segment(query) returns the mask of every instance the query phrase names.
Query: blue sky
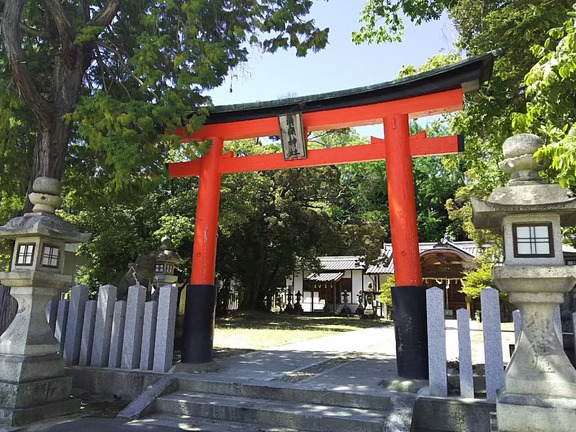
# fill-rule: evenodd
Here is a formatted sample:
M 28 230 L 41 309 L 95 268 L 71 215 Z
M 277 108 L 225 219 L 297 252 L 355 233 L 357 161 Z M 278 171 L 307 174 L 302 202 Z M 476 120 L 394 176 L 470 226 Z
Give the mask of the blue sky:
M 304 58 L 296 58 L 294 51 L 284 51 L 273 54 L 263 54 L 253 51 L 248 62 L 236 70 L 226 80 L 223 86 L 210 92 L 215 105 L 223 105 L 280 99 L 285 97 L 304 96 L 341 90 L 384 82 L 394 79 L 403 65 L 411 64 L 417 67 L 422 65 L 428 58 L 437 54 L 454 52 L 455 31 L 446 16 L 440 20 L 414 27 L 409 21 L 405 22 L 406 30 L 403 42 L 374 45 L 365 44 L 355 45 L 351 39 L 351 32 L 360 28 L 359 16 L 366 0 L 316 0 L 312 10 L 312 16 L 320 28 L 330 27 L 329 46 L 318 53 L 310 53 Z

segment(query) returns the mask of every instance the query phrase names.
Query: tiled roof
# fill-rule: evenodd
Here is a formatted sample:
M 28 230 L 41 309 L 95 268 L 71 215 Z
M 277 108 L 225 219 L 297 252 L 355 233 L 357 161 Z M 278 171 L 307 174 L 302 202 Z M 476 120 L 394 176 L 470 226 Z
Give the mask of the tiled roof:
M 473 241 L 457 241 L 443 240 L 440 242 L 419 242 L 419 250 L 420 254 L 427 251 L 431 250 L 435 247 L 451 248 L 466 254 L 473 258 L 477 257 L 481 251 Z M 394 274 L 393 251 L 391 245 L 385 245 L 384 253 L 389 261 L 389 265 L 373 265 L 367 267 L 366 274 Z
M 322 270 L 327 271 L 334 271 L 349 270 L 364 269 L 365 267 L 361 258 L 357 256 L 326 256 L 324 257 L 319 257 L 321 265 Z
M 365 266 L 361 258 L 357 256 L 327 256 L 319 258 L 322 270 L 327 272 L 332 271 L 339 271 L 361 269 L 365 269 L 366 274 L 394 274 L 393 254 L 392 245 L 385 245 L 383 252 L 386 260 L 382 263 Z M 444 239 L 439 242 L 423 242 L 419 243 L 419 254 L 437 248 L 453 249 L 461 254 L 469 255 L 471 259 L 475 258 L 481 253 L 481 249 L 472 241 L 452 241 L 449 239 Z
M 314 273 L 306 277 L 306 280 L 316 281 L 320 282 L 337 281 L 341 279 L 344 274 L 343 272 L 336 272 L 332 273 L 322 273 L 318 274 Z
M 383 254 L 386 259 L 384 263 L 379 264 L 375 264 L 368 266 L 366 270 L 366 274 L 390 274 L 394 272 L 394 269 L 392 257 L 392 251 L 391 246 L 386 246 L 383 251 Z

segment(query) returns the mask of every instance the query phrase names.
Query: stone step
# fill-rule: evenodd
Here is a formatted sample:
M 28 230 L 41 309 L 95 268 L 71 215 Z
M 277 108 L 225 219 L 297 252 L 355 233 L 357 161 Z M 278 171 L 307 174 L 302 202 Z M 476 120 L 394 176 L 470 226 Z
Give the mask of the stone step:
M 383 430 L 387 412 L 380 410 L 356 408 L 272 399 L 256 398 L 181 390 L 158 397 L 155 403 L 155 412 L 237 422 L 276 426 L 292 428 L 303 431 L 332 431 L 345 430 L 349 432 L 379 432 Z
M 187 379 L 178 379 L 178 387 L 179 391 L 209 393 L 236 396 L 248 398 L 255 398 L 302 403 L 379 410 L 386 410 L 390 403 L 390 396 L 384 392 L 370 391 L 361 392 L 350 390 L 345 391 L 328 388 L 317 388 L 310 386 L 276 382 L 258 382 L 219 380 Z
M 152 425 L 157 428 L 162 427 L 174 428 L 176 430 L 184 430 L 208 432 L 303 432 L 298 429 L 276 426 L 269 426 L 265 427 L 261 425 L 242 422 L 243 423 L 220 420 L 209 419 L 180 415 L 161 413 L 156 413 L 148 416 L 141 420 L 135 420 L 127 424 L 134 427 L 152 428 Z

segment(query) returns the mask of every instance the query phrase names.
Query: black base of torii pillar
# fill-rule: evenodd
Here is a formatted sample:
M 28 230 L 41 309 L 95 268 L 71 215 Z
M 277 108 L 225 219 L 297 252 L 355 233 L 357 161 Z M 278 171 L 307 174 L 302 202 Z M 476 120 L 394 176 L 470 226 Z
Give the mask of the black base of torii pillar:
M 400 377 L 412 379 L 429 379 L 428 360 L 426 294 L 426 286 L 394 286 L 392 291 L 397 359 L 397 370 Z
M 182 362 L 187 363 L 202 363 L 211 362 L 213 355 L 213 347 L 215 316 L 217 289 L 215 285 L 189 285 L 186 289 L 186 298 L 183 335 L 182 352 Z

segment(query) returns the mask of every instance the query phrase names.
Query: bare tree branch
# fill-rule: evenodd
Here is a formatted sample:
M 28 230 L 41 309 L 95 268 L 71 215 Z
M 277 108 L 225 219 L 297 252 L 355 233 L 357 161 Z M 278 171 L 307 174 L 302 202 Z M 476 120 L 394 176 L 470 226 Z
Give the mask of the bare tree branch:
M 118 9 L 122 0 L 110 0 L 91 21 L 89 24 L 93 25 L 102 26 L 108 26 L 112 21 L 115 17 L 118 11 Z

